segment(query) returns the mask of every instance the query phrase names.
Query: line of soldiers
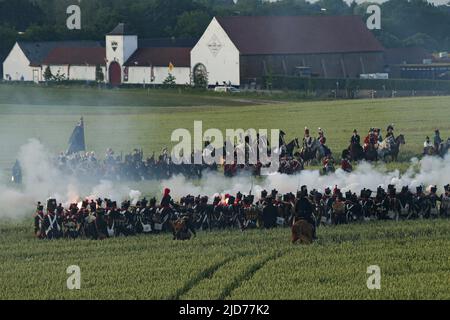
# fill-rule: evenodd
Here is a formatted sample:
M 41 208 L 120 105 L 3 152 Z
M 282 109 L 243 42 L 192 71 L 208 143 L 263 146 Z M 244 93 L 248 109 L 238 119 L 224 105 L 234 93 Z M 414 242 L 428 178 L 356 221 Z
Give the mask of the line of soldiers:
M 196 235 L 196 230 L 208 230 L 234 228 L 242 230 L 261 228 L 289 227 L 301 220 L 311 225 L 315 238 L 316 228 L 322 225 L 332 225 L 371 220 L 392 220 L 446 217 L 450 217 L 450 185 L 445 186 L 445 192 L 438 197 L 436 186 L 432 186 L 426 191 L 421 187 L 417 187 L 416 192 L 410 191 L 408 187 L 403 187 L 399 193 L 391 184 L 386 190 L 380 187 L 374 192 L 364 188 L 359 195 L 349 191 L 343 194 L 337 186 L 332 190 L 328 188 L 322 193 L 316 190 L 308 191 L 307 186 L 303 186 L 296 194 L 291 193 L 281 194 L 276 189 L 269 193 L 263 190 L 257 202 L 252 194 L 244 195 L 240 192 L 234 196 L 227 194 L 222 196 L 216 195 L 210 204 L 208 197 L 187 195 L 178 202 L 173 201 L 169 189 L 165 189 L 160 204 L 154 198 L 149 201 L 145 198 L 132 205 L 130 201 L 123 201 L 119 207 L 116 202 L 109 199 L 86 200 L 78 204 L 72 204 L 66 209 L 54 199 L 48 200 L 45 213 L 43 204 L 39 203 L 34 217 L 35 234 L 40 239 L 75 238 L 104 239 L 110 237 L 127 236 L 165 232 L 172 232 L 174 239 L 186 240 Z
M 77 153 L 70 155 L 61 152 L 55 161 L 57 166 L 62 172 L 79 177 L 90 179 L 128 180 L 135 181 L 157 179 L 167 179 L 177 174 L 182 174 L 188 177 L 199 178 L 205 170 L 216 171 L 217 165 L 209 165 L 205 164 L 199 165 L 194 165 L 184 164 L 178 165 L 173 162 L 171 156 L 165 147 L 159 156 L 152 155 L 152 157 L 144 158 L 143 149 L 136 149 L 131 153 L 124 155 L 115 155 L 114 151 L 108 148 L 104 160 L 97 159 L 95 152 Z M 192 160 L 194 156 L 192 153 Z

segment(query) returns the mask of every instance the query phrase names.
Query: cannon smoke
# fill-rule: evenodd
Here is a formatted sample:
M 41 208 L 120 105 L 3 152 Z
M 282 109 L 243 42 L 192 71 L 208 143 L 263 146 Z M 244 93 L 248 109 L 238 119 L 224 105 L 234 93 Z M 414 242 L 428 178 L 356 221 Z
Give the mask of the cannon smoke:
M 375 191 L 378 186 L 386 188 L 390 184 L 395 185 L 398 190 L 405 185 L 414 188 L 420 185 L 437 185 L 439 190 L 443 192 L 443 186 L 450 183 L 450 154 L 443 159 L 435 157 L 426 157 L 420 160 L 416 158 L 412 159 L 409 169 L 402 175 L 399 170 L 389 171 L 382 166 L 374 166 L 368 163 L 361 163 L 353 173 L 347 173 L 339 169 L 334 173 L 323 177 L 318 170 L 306 170 L 296 175 L 286 175 L 278 174 L 257 178 L 246 175 L 228 178 L 217 172 L 206 172 L 201 180 L 191 180 L 179 175 L 166 180 L 149 182 L 144 191 L 129 187 L 129 183 L 105 180 L 95 184 L 65 174 L 56 168 L 51 160 L 51 154 L 42 143 L 35 139 L 31 139 L 28 143 L 22 146 L 19 152 L 18 158 L 22 166 L 23 180 L 22 186 L 18 188 L 5 184 L 0 184 L 0 217 L 19 218 L 32 215 L 38 201 L 44 201 L 49 198 L 54 198 L 65 205 L 76 203 L 82 199 L 110 198 L 119 201 L 130 199 L 134 204 L 143 195 L 160 197 L 160 192 L 167 187 L 171 189 L 173 198 L 177 200 L 186 195 L 207 195 L 212 199 L 214 195 L 227 193 L 234 194 L 239 191 L 245 194 L 252 192 L 257 198 L 261 191 L 276 189 L 282 193 L 295 192 L 303 185 L 307 185 L 310 190 L 315 189 L 322 191 L 327 187 L 337 186 L 344 191 L 350 190 L 357 193 L 365 187 Z M 0 177 L 2 182 L 7 180 Z M 154 194 L 149 194 L 150 189 Z

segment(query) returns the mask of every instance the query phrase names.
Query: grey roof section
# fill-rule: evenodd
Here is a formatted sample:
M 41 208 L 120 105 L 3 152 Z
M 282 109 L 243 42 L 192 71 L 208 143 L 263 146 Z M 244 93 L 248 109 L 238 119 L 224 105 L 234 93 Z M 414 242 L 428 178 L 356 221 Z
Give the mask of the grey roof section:
M 186 48 L 193 48 L 199 40 L 198 38 L 176 38 L 163 38 L 141 39 L 138 40 L 138 47 L 141 48 L 163 48 L 161 47 L 167 48 L 171 47 Z
M 53 41 L 35 42 L 31 42 L 19 41 L 18 44 L 30 62 L 30 65 L 41 65 L 43 60 L 47 57 L 50 51 L 58 47 L 68 47 L 66 48 L 75 47 L 84 47 L 82 48 L 91 47 L 105 47 L 104 42 L 98 41 Z
M 136 35 L 136 33 L 132 31 L 128 24 L 123 23 L 119 23 L 108 35 Z

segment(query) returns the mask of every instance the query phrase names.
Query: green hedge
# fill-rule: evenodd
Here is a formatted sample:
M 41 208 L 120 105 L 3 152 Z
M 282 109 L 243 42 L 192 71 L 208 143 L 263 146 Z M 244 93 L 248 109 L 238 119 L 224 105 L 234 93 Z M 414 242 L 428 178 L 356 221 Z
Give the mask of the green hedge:
M 401 79 L 378 80 L 364 79 L 342 79 L 308 78 L 303 78 L 291 76 L 273 76 L 269 78 L 263 78 L 263 83 L 267 84 L 271 83 L 273 89 L 300 90 L 308 91 L 323 90 L 333 90 L 337 88 L 337 83 L 339 83 L 339 89 L 356 90 L 354 89 L 363 90 L 414 90 L 418 91 L 422 90 L 429 91 L 441 91 L 450 92 L 450 81 L 436 80 L 423 80 Z

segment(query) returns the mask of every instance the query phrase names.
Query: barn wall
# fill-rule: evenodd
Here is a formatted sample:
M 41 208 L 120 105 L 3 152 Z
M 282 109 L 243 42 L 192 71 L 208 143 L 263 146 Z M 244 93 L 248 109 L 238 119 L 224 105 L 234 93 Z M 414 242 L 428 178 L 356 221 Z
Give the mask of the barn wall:
M 208 81 L 210 85 L 214 85 L 217 81 L 221 85 L 224 81 L 233 85 L 240 86 L 240 66 L 239 68 L 240 59 L 238 50 L 215 18 L 214 18 L 196 45 L 191 52 L 191 66 L 192 70 L 200 63 L 204 65 L 208 73 Z M 215 44 L 216 50 L 213 49 Z
M 94 66 L 70 66 L 70 80 L 84 80 L 95 81 L 96 79 L 96 67 Z
M 19 45 L 16 43 L 11 51 L 3 63 L 3 71 L 4 79 L 9 80 L 9 75 L 12 81 L 20 81 L 23 76 L 23 81 L 33 81 L 33 68 L 29 66 L 30 62 L 23 52 Z
M 59 75 L 64 75 L 65 79 L 68 79 L 68 66 L 66 65 L 50 65 L 50 69 L 52 73 L 53 76 L 56 76 L 58 73 L 59 71 Z M 43 74 L 44 74 L 47 67 L 45 64 L 43 67 Z
M 90 81 L 96 81 L 96 66 L 83 66 L 71 65 L 70 67 L 67 65 L 50 65 L 50 69 L 53 75 L 55 76 L 59 70 L 59 74 L 64 74 L 67 80 Z M 48 65 L 44 65 L 42 68 L 42 79 L 39 81 L 45 81 L 43 75 Z M 103 73 L 106 78 L 106 67 L 102 66 Z
M 155 78 L 154 82 L 151 82 L 151 67 L 128 67 L 128 82 L 123 83 L 136 84 L 162 84 L 169 74 L 168 67 L 154 67 L 154 74 Z M 171 73 L 176 79 L 176 83 L 180 85 L 190 84 L 190 67 L 175 67 Z
M 354 78 L 358 77 L 362 73 L 375 73 L 384 71 L 384 61 L 382 52 L 372 52 L 368 53 L 355 53 L 333 54 L 297 55 L 247 55 L 241 56 L 241 79 L 245 84 L 249 79 L 261 77 L 268 72 L 275 74 L 295 75 L 295 68 L 301 66 L 311 67 L 313 73 L 320 77 L 329 78 L 343 78 L 347 77 Z

